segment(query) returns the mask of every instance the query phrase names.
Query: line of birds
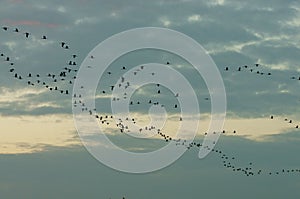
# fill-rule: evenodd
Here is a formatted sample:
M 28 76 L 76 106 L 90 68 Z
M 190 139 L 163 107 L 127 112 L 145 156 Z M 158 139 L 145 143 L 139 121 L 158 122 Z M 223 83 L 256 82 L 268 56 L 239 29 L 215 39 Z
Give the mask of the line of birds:
M 267 76 L 271 76 L 274 75 L 270 72 L 266 72 L 262 69 L 260 64 L 256 63 L 258 64 L 254 64 L 254 66 L 250 66 L 246 65 L 243 66 L 233 67 L 233 69 L 230 67 L 226 66 L 224 69 L 225 72 L 248 72 L 259 75 L 263 76 L 263 75 Z M 290 77 L 290 79 L 295 80 L 299 80 L 300 82 L 300 75 L 298 76 L 294 76 Z
M 70 60 L 65 62 L 67 63 L 65 65 L 57 74 L 53 73 L 48 73 L 43 75 L 41 74 L 35 74 L 31 73 L 25 74 L 21 74 L 16 71 L 15 62 L 11 57 L 12 56 L 7 55 L 3 52 L 0 51 L 0 57 L 2 57 L 3 61 L 7 62 L 10 67 L 9 69 L 9 73 L 13 74 L 14 79 L 23 80 L 27 81 L 27 84 L 31 86 L 35 86 L 35 85 L 39 84 L 43 86 L 51 91 L 57 91 L 63 94 L 70 94 L 70 90 L 66 89 L 60 88 L 58 84 L 64 82 L 68 82 L 69 85 L 72 85 L 74 80 L 76 79 L 76 74 L 78 70 L 77 68 L 73 68 L 77 66 L 76 58 L 79 57 L 75 54 L 72 54 Z M 7 26 L 3 26 L 2 29 L 7 32 L 9 32 L 9 30 L 13 30 L 10 32 L 17 33 L 21 33 L 20 29 L 18 28 L 14 28 L 14 29 Z M 58 43 L 61 48 L 64 49 L 70 49 L 69 45 L 65 42 L 63 41 Z M 31 34 L 32 36 L 32 34 L 28 32 L 24 32 L 26 40 L 27 39 L 28 39 Z M 41 35 L 41 40 L 46 40 L 49 38 L 45 35 Z M 70 75 L 72 79 L 68 79 Z M 46 80 L 42 78 L 47 78 Z
M 70 86 L 73 85 L 76 74 L 78 71 L 76 59 L 78 56 L 75 54 L 70 55 L 71 58 L 69 59 L 58 73 L 37 74 L 29 73 L 26 75 L 22 75 L 16 72 L 15 63 L 11 57 L 2 52 L 0 55 L 4 60 L 10 66 L 9 73 L 13 74 L 13 77 L 19 80 L 27 81 L 27 85 L 32 86 L 42 85 L 50 91 L 58 91 L 58 93 L 69 95 L 71 90 L 67 89 L 62 89 L 59 84 Z M 101 115 L 97 114 L 96 109 L 92 109 L 86 106 L 81 93 L 75 93 L 73 96 L 73 106 L 76 108 L 80 108 L 82 112 L 85 112 L 98 120 L 100 125 L 112 125 L 120 130 L 121 133 L 131 132 L 128 125 L 128 122 L 132 122 L 132 124 L 136 124 L 139 120 L 135 118 L 126 118 L 124 122 L 121 118 L 116 118 L 112 115 Z M 243 167 L 238 166 L 233 162 L 237 162 L 236 158 L 228 155 L 222 150 L 214 148 L 212 150 L 221 160 L 224 167 L 235 172 L 239 172 L 247 176 L 251 176 L 263 174 L 275 175 L 300 172 L 300 169 L 283 169 L 276 171 L 267 171 L 264 169 L 254 169 L 254 164 L 251 162 L 247 165 Z M 190 149 L 197 147 L 202 147 L 201 143 L 178 138 L 177 139 L 173 138 L 162 130 L 158 129 L 154 126 L 148 126 L 138 129 L 140 133 L 144 132 L 155 131 L 159 137 L 160 137 L 166 142 L 176 142 L 176 145 Z M 260 64 L 255 64 L 254 67 L 245 66 L 239 67 L 235 70 L 231 70 L 230 67 L 225 67 L 225 72 L 236 71 L 238 72 L 246 70 L 257 74 L 271 76 L 271 72 L 263 72 L 260 68 Z M 153 99 L 150 99 L 145 102 L 139 101 L 130 101 L 130 105 L 139 105 L 144 104 L 166 106 Z M 115 86 L 121 87 L 124 86 L 124 90 L 131 87 L 130 81 L 125 80 L 125 78 L 121 76 L 121 84 Z M 6 26 L 1 29 L 7 32 L 12 29 L 12 32 L 17 33 L 22 32 L 17 28 L 13 29 Z M 65 42 L 60 42 L 59 45 L 61 49 L 70 49 L 69 45 Z M 105 90 L 102 90 L 102 94 L 111 93 L 115 87 L 114 85 Z M 127 99 L 127 93 L 123 93 L 123 98 L 112 98 L 113 101 L 118 101 L 123 99 Z M 155 94 L 163 94 L 159 84 L 156 84 L 157 89 Z M 223 130 L 220 134 L 225 134 L 229 132 L 233 134 L 237 134 L 237 130 L 229 131 Z M 139 70 L 133 71 L 133 75 L 138 75 L 139 71 L 143 70 L 145 66 L 140 66 Z M 296 123 L 292 120 L 285 118 L 285 122 L 292 124 Z M 172 109 L 180 109 L 179 104 L 173 104 Z M 32 34 L 28 32 L 24 32 L 26 40 Z M 128 69 L 124 66 L 120 67 L 120 71 L 125 71 Z M 113 75 L 112 71 L 107 71 L 108 78 Z M 49 38 L 45 35 L 43 35 L 40 40 L 46 40 Z M 300 77 L 294 76 L 290 79 L 300 80 Z M 175 99 L 181 94 L 177 93 L 174 96 Z M 178 120 L 182 121 L 185 119 L 179 116 Z M 271 115 L 269 119 L 274 119 L 275 116 Z M 92 69 L 94 66 L 88 66 L 86 67 Z M 94 59 L 93 54 L 89 59 Z M 299 124 L 294 127 L 299 129 Z M 167 65 L 170 65 L 170 62 L 166 62 Z M 204 132 L 204 136 L 206 136 L 207 132 Z M 155 75 L 155 73 L 151 73 L 150 75 Z M 209 100 L 209 98 L 205 98 L 205 100 Z
M 4 26 L 1 28 L 5 31 L 9 31 L 10 28 L 6 26 Z M 21 33 L 20 32 L 19 28 L 15 28 L 14 27 L 13 32 L 17 33 Z M 29 39 L 30 33 L 29 32 L 25 32 L 23 33 L 27 39 L 28 37 Z M 42 39 L 47 39 L 46 36 L 43 36 Z
M 286 118 L 283 120 L 289 124 L 294 124 L 293 120 L 291 119 Z M 300 125 L 300 124 L 296 124 L 295 123 L 294 128 L 298 129 Z M 273 114 L 272 116 L 271 114 L 270 119 L 272 119 L 273 121 L 274 117 Z
M 253 72 L 257 74 L 264 75 L 269 75 L 267 76 L 273 75 L 269 72 L 265 73 L 266 72 L 259 71 L 258 66 L 259 68 L 260 64 L 254 64 L 254 67 L 251 67 L 247 65 L 242 66 L 238 66 L 236 70 L 236 71 L 240 71 L 238 72 L 242 71 L 247 70 L 251 72 Z M 230 66 L 229 68 L 228 66 L 223 69 L 226 71 L 230 71 Z
M 231 157 L 225 153 L 221 150 L 215 148 L 211 150 L 219 155 L 217 156 L 222 159 L 223 166 L 228 169 L 230 169 L 235 172 L 239 172 L 247 176 L 262 175 L 260 174 L 275 175 L 293 173 L 299 173 L 300 169 L 285 169 L 274 171 L 265 171 L 265 169 L 253 169 L 253 164 L 251 161 L 248 166 L 242 167 L 234 165 L 232 161 L 237 159 L 235 157 Z M 193 141 L 189 141 L 184 139 L 175 139 L 165 133 L 160 129 L 158 129 L 154 126 L 147 126 L 138 130 L 141 134 L 144 131 L 150 131 L 155 130 L 157 134 L 165 140 L 165 142 L 172 142 L 170 141 L 176 142 L 176 145 L 182 146 L 190 149 L 194 147 L 198 147 L 198 148 L 202 146 L 202 144 Z M 81 110 L 88 110 L 90 115 L 96 117 L 103 124 L 109 124 L 113 123 L 113 120 L 109 121 L 106 120 L 114 117 L 112 116 L 102 116 L 98 115 L 91 110 L 87 108 Z M 126 122 L 119 119 L 116 125 L 119 129 L 121 133 L 130 132 L 129 126 L 123 123 Z M 132 122 L 134 125 L 138 121 L 134 118 L 126 118 L 126 121 Z M 291 124 L 294 121 L 287 119 L 284 120 Z M 270 119 L 274 119 L 274 115 L 270 115 Z M 125 79 L 122 78 L 122 82 L 125 82 Z M 227 131 L 223 130 L 222 132 L 223 134 Z M 235 134 L 236 132 L 234 129 L 233 133 Z M 204 135 L 208 135 L 205 132 Z M 179 119 L 182 121 L 182 118 Z M 298 128 L 298 125 L 295 127 Z

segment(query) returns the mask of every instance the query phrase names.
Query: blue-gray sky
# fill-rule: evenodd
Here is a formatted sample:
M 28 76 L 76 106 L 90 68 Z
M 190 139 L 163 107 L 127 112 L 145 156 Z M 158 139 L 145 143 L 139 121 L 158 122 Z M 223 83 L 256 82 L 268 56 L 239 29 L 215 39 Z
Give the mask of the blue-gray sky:
M 290 77 L 300 78 L 300 2 L 295 0 L 249 1 L 225 0 L 202 1 L 194 0 L 156 0 L 152 1 L 122 0 L 109 1 L 85 0 L 62 1 L 4 0 L 0 2 L 0 25 L 10 27 L 9 31 L 0 30 L 0 52 L 12 58 L 17 72 L 27 77 L 28 72 L 41 74 L 56 73 L 66 66 L 72 54 L 78 54 L 76 60 L 79 65 L 90 51 L 100 42 L 112 35 L 128 29 L 149 26 L 170 28 L 181 32 L 193 38 L 207 50 L 217 65 L 223 78 L 227 94 L 228 109 L 225 127 L 230 131 L 237 129 L 238 135 L 223 135 L 216 146 L 236 157 L 238 165 L 246 165 L 250 162 L 256 162 L 255 167 L 276 171 L 285 168 L 300 168 L 300 161 L 297 154 L 299 150 L 299 130 L 294 128 L 297 122 L 300 126 L 300 82 Z M 72 118 L 72 106 L 70 96 L 51 93 L 41 86 L 29 87 L 26 82 L 16 80 L 9 71 L 11 67 L 1 56 L 0 79 L 0 154 L 1 175 L 0 182 L 0 197 L 7 198 L 90 198 L 157 198 L 221 198 L 299 198 L 299 174 L 247 177 L 224 168 L 220 159 L 212 154 L 203 160 L 198 159 L 196 150 L 188 151 L 183 157 L 167 168 L 150 174 L 136 175 L 120 173 L 100 164 L 83 147 L 76 133 Z M 169 53 L 149 50 L 145 50 L 124 56 L 111 65 L 113 73 L 121 73 L 118 69 L 118 65 L 125 65 L 129 68 L 147 62 L 171 62 L 173 66 L 190 80 L 200 101 L 199 107 L 203 113 L 210 113 L 210 102 L 202 99 L 210 96 L 201 77 L 194 75 L 195 70 L 183 60 Z M 117 134 L 113 134 L 112 139 L 128 148 L 139 149 L 163 145 L 157 139 L 147 142 L 129 141 Z M 256 63 L 260 63 L 259 70 L 265 75 L 258 75 L 245 70 L 237 71 L 238 67 L 246 65 L 253 68 Z M 153 88 L 147 87 L 141 92 L 137 92 L 133 99 L 147 100 Z M 106 99 L 99 98 L 97 102 L 98 108 L 104 112 L 109 112 Z M 98 86 L 100 94 L 103 87 L 109 85 L 118 79 L 104 80 Z M 59 46 L 61 41 L 66 41 L 70 46 L 70 50 L 62 50 Z M 173 103 L 168 97 L 161 96 L 157 99 L 166 103 Z M 142 115 L 148 110 L 144 107 L 132 110 Z M 283 118 L 293 119 L 294 125 L 288 125 Z M 31 32 L 30 38 L 26 39 L 22 32 Z M 49 38 L 45 42 L 40 39 L 43 34 Z M 275 121 L 268 120 L 270 115 L 275 115 Z M 12 32 L 17 26 L 22 33 Z M 72 85 L 61 85 L 67 89 L 72 89 Z M 224 67 L 229 67 L 229 71 L 224 71 Z M 208 124 L 205 119 L 203 129 Z M 176 112 L 170 110 L 173 117 Z

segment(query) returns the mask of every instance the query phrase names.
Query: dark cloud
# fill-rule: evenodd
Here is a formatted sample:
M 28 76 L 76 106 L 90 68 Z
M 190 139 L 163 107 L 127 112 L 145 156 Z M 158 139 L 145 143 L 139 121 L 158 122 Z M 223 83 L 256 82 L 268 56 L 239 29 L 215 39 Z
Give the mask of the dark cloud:
M 202 160 L 198 159 L 196 150 L 187 151 L 183 157 L 167 168 L 149 174 L 133 175 L 115 171 L 98 162 L 81 147 L 64 148 L 49 146 L 45 146 L 48 152 L 18 155 L 1 155 L 0 161 L 2 169 L 1 170 L 0 189 L 2 197 L 13 198 L 80 198 L 88 196 L 92 198 L 120 198 L 124 197 L 129 198 L 171 198 L 200 197 L 252 198 L 258 196 L 277 198 L 285 197 L 288 192 L 290 198 L 297 198 L 299 194 L 297 187 L 298 175 L 287 174 L 276 176 L 269 176 L 265 173 L 260 176 L 247 177 L 223 168 L 218 157 L 213 154 Z M 280 142 L 256 142 L 241 138 L 222 137 L 217 147 L 236 157 L 240 166 L 247 165 L 253 161 L 253 167 L 275 170 L 285 168 L 297 168 L 297 153 L 299 146 L 292 141 L 279 138 Z M 295 135 L 285 134 L 286 138 Z
M 226 0 L 222 1 L 174 0 L 157 0 L 151 1 L 125 0 L 75 0 L 69 1 L 53 0 L 49 1 L 21 0 L 2 0 L 0 4 L 0 25 L 8 25 L 12 28 L 19 27 L 21 34 L 0 31 L 0 51 L 13 59 L 16 71 L 25 78 L 29 72 L 40 74 L 47 83 L 53 85 L 52 78 L 45 77 L 49 73 L 59 73 L 67 64 L 73 54 L 78 54 L 77 63 L 81 63 L 91 49 L 100 42 L 112 35 L 131 28 L 149 26 L 168 27 L 182 32 L 195 39 L 207 49 L 216 63 L 224 80 L 227 93 L 228 109 L 229 115 L 237 117 L 264 117 L 269 114 L 286 115 L 296 115 L 300 113 L 299 81 L 290 79 L 293 75 L 299 77 L 299 25 L 295 24 L 299 17 L 299 4 L 298 0 L 248 1 Z M 248 178 L 226 170 L 220 165 L 220 161 L 216 156 L 210 155 L 202 161 L 198 159 L 196 150 L 189 151 L 174 164 L 163 170 L 143 175 L 131 175 L 117 172 L 100 164 L 92 158 L 82 146 L 72 146 L 68 148 L 61 148 L 40 143 L 29 145 L 25 143 L 16 143 L 17 147 L 43 149 L 43 152 L 23 155 L 0 155 L 0 188 L 1 198 L 119 198 L 203 198 L 258 198 L 285 198 L 288 192 L 289 198 L 299 198 L 298 176 L 288 175 L 284 176 Z M 217 146 L 228 153 L 238 157 L 240 165 L 246 165 L 255 160 L 255 166 L 275 170 L 285 168 L 298 168 L 299 132 L 293 131 L 264 137 L 264 141 L 252 141 L 242 137 L 222 136 Z M 0 116 L 62 114 L 71 114 L 71 96 L 63 95 L 53 92 L 46 92 L 18 95 L 19 91 L 28 87 L 26 81 L 16 81 L 8 72 L 11 67 L 0 57 Z M 169 61 L 191 82 L 199 98 L 201 113 L 210 112 L 210 101 L 202 101 L 208 94 L 204 81 L 186 61 L 168 53 L 147 51 L 118 59 L 112 66 L 112 73 L 121 75 L 119 65 L 125 65 L 129 68 L 147 62 L 165 63 Z M 109 137 L 117 144 L 125 148 L 138 151 L 146 147 L 154 149 L 163 145 L 159 140 L 137 142 L 114 134 Z M 175 103 L 165 95 L 155 96 L 153 87 L 146 87 L 143 92 L 137 92 L 133 98 L 147 102 L 149 94 L 166 104 Z M 110 101 L 97 99 L 97 104 L 104 113 L 109 113 Z M 98 91 L 115 82 L 118 77 L 103 81 L 99 84 Z M 237 71 L 244 64 L 265 74 L 255 74 L 245 70 Z M 16 93 L 12 100 L 5 101 L 5 88 Z M 60 41 L 66 41 L 71 47 L 68 51 L 60 48 Z M 148 105 L 133 111 L 147 113 Z M 23 34 L 26 30 L 32 33 L 29 39 L 25 39 Z M 61 88 L 72 90 L 72 85 L 60 84 Z M 40 40 L 42 35 L 48 35 L 48 43 Z M 257 70 L 254 65 L 258 62 L 262 64 Z M 282 67 L 281 71 L 274 69 L 274 65 Z M 40 86 L 36 86 L 31 89 L 47 89 Z M 223 70 L 227 65 L 231 69 L 227 72 Z M 75 135 L 73 139 L 77 140 L 79 136 Z M 176 112 L 170 108 L 171 114 Z M 164 92 L 171 93 L 166 88 Z M 266 76 L 269 71 L 272 75 Z
M 2 23 L 23 23 L 20 28 L 23 31 L 27 30 L 32 32 L 33 39 L 26 40 L 20 35 L 3 33 L 1 40 L 1 49 L 12 57 L 19 57 L 15 60 L 17 72 L 26 76 L 29 71 L 46 75 L 50 72 L 58 72 L 68 63 L 71 54 L 79 54 L 77 61 L 79 65 L 91 49 L 97 44 L 113 34 L 132 28 L 147 26 L 163 26 L 169 21 L 169 27 L 182 32 L 192 37 L 210 51 L 223 77 L 227 92 L 229 111 L 242 115 L 257 116 L 274 111 L 278 114 L 293 114 L 299 103 L 299 97 L 296 92 L 297 83 L 290 81 L 289 77 L 300 75 L 296 71 L 299 67 L 298 28 L 287 24 L 298 17 L 297 1 L 275 1 L 271 3 L 257 1 L 253 2 L 229 1 L 215 1 L 215 3 L 208 3 L 204 1 L 134 1 L 97 1 L 93 0 L 61 1 L 12 1 L 2 1 L 0 5 Z M 70 106 L 65 105 L 71 101 L 66 95 L 42 94 L 22 104 L 7 103 L 1 110 L 2 114 L 25 114 L 27 105 L 40 102 L 52 102 L 63 104 L 62 108 L 43 107 L 28 111 L 27 114 L 70 113 Z M 208 93 L 201 77 L 196 77 L 194 71 L 183 62 L 173 56 L 166 56 L 174 63 L 180 63 L 186 67 L 176 68 L 187 77 L 193 84 L 200 100 L 207 97 Z M 263 76 L 259 77 L 247 72 L 237 73 L 237 67 L 245 65 L 252 65 L 257 62 L 262 62 L 265 68 L 259 69 L 276 75 L 269 78 Z M 16 82 L 13 78 L 7 77 L 8 65 L 1 61 L 1 85 L 5 87 L 18 88 L 26 87 L 26 83 Z M 144 54 L 134 61 L 131 56 L 127 59 L 121 59 L 122 64 L 135 65 L 153 60 L 164 63 L 167 59 Z M 61 41 L 65 41 L 71 45 L 71 51 L 65 51 L 59 47 Z M 44 34 L 48 35 L 50 43 L 40 43 L 39 38 Z M 289 69 L 288 70 L 278 71 L 269 68 L 274 65 Z M 281 93 L 280 85 L 285 85 L 291 93 Z M 206 113 L 211 108 L 205 103 L 199 107 Z M 101 107 L 110 107 L 102 105 L 109 103 L 103 100 L 96 103 Z M 228 73 L 224 72 L 224 66 L 228 66 L 233 70 Z M 159 100 L 164 100 L 168 104 L 167 97 L 160 96 Z M 141 97 L 145 101 L 147 96 L 137 94 L 136 97 Z M 286 102 L 289 107 L 281 107 L 282 101 Z M 192 16 L 198 16 L 192 21 L 187 20 Z M 71 84 L 63 89 L 72 89 Z M 57 26 L 49 26 L 45 24 L 57 24 Z M 113 72 L 117 71 L 118 62 Z M 15 45 L 10 46 L 13 41 Z M 109 85 L 116 80 L 112 80 Z
M 247 46 L 242 49 L 242 52 L 251 56 L 252 57 L 257 57 L 261 56 L 261 62 L 269 64 L 282 65 L 283 70 L 286 67 L 296 69 L 298 69 L 300 65 L 299 64 L 300 50 L 298 47 L 289 45 L 285 47 L 285 43 L 280 46 L 275 45 L 271 43 L 263 44 L 265 43 L 256 45 L 251 45 Z

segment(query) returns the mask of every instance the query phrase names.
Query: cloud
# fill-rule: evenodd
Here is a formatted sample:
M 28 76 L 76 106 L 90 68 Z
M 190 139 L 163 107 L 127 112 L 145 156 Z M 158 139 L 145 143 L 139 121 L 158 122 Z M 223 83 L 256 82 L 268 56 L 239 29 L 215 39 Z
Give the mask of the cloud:
M 99 19 L 95 17 L 85 17 L 83 18 L 77 19 L 74 23 L 75 25 L 86 24 L 95 24 L 97 23 Z
M 167 17 L 161 17 L 159 20 L 162 25 L 162 26 L 167 27 L 168 27 L 173 24 L 172 23 Z
M 286 46 L 283 44 L 279 46 L 275 45 L 271 43 L 264 43 L 260 45 L 250 45 L 246 46 L 241 50 L 244 52 L 249 55 L 254 57 L 258 57 L 261 54 L 266 54 L 260 59 L 264 64 L 269 65 L 267 64 L 273 65 L 277 65 L 281 64 L 283 68 L 281 69 L 297 69 L 300 67 L 299 63 L 299 59 L 296 57 L 300 57 L 300 50 L 298 47 L 294 46 Z
M 223 78 L 227 93 L 228 109 L 225 129 L 229 133 L 220 137 L 217 147 L 235 157 L 238 165 L 248 165 L 250 161 L 255 163 L 254 169 L 267 168 L 273 171 L 284 168 L 298 168 L 299 132 L 294 126 L 299 122 L 300 104 L 299 81 L 290 80 L 292 76 L 300 76 L 299 58 L 300 52 L 299 19 L 300 5 L 298 0 L 250 1 L 224 0 L 156 0 L 152 1 L 128 0 L 76 0 L 72 1 L 60 0 L 42 1 L 28 0 L 2 0 L 0 4 L 0 23 L 10 27 L 10 31 L 4 32 L 1 28 L 0 48 L 2 53 L 12 58 L 15 66 L 16 73 L 26 77 L 29 72 L 40 74 L 49 85 L 55 85 L 52 80 L 46 77 L 48 73 L 59 73 L 68 63 L 72 54 L 77 54 L 77 68 L 95 45 L 112 35 L 131 28 L 150 26 L 167 27 L 184 33 L 196 40 L 207 50 L 217 65 Z M 255 198 L 258 194 L 265 198 L 284 198 L 288 192 L 290 198 L 299 198 L 299 178 L 291 175 L 279 175 L 277 180 L 264 174 L 260 177 L 250 179 L 222 167 L 219 157 L 212 154 L 203 160 L 197 158 L 198 149 L 189 151 L 172 165 L 163 170 L 144 175 L 131 175 L 117 172 L 97 162 L 82 146 L 75 130 L 71 112 L 72 108 L 70 96 L 48 91 L 44 86 L 28 87 L 26 81 L 16 81 L 8 71 L 12 67 L 0 57 L 0 151 L 1 169 L 0 190 L 2 198 L 82 198 L 88 196 L 92 198 L 183 198 L 191 197 L 221 198 Z M 101 90 L 106 89 L 121 76 L 120 66 L 124 64 L 128 68 L 144 63 L 156 62 L 161 63 L 168 61 L 191 82 L 198 96 L 202 116 L 198 139 L 200 142 L 209 123 L 210 101 L 202 100 L 210 95 L 201 76 L 197 76 L 191 65 L 182 59 L 167 53 L 146 51 L 143 53 L 129 54 L 112 64 L 113 77 L 104 79 L 99 84 L 96 99 L 97 110 L 102 114 L 110 114 L 110 106 L 109 93 L 100 96 Z M 169 106 L 169 121 L 166 127 L 167 131 L 173 133 L 178 125 L 179 113 L 170 108 L 177 101 L 169 98 L 171 94 L 167 89 L 162 90 L 169 95 L 155 96 L 156 91 L 155 87 L 145 87 L 136 92 L 132 99 L 147 103 L 149 96 Z M 110 127 L 106 129 L 109 137 L 117 144 L 129 150 L 141 152 L 158 148 L 166 144 L 158 139 L 133 140 Z M 139 118 L 141 125 L 148 122 L 148 105 L 132 107 L 132 114 Z M 265 73 L 271 72 L 273 76 L 258 75 L 245 70 L 237 71 L 238 67 L 246 65 L 254 69 L 254 63 L 261 63 L 258 70 Z M 69 52 L 60 47 L 60 41 L 66 41 L 70 46 Z M 61 88 L 72 90 L 72 85 L 63 83 L 56 84 Z M 29 30 L 31 37 L 27 40 L 22 33 Z M 284 118 L 291 118 L 295 122 L 291 125 L 285 122 Z M 15 26 L 21 30 L 20 34 L 12 33 Z M 42 35 L 48 35 L 48 41 L 40 41 Z M 212 187 L 218 187 L 218 191 L 212 192 Z M 271 114 L 275 116 L 274 120 L 268 119 Z M 224 71 L 225 66 L 230 68 L 229 72 Z M 238 131 L 236 135 L 230 134 L 234 130 Z
M 289 78 L 294 75 L 298 75 L 299 65 L 299 48 L 300 40 L 297 22 L 299 15 L 299 6 L 296 1 L 288 1 L 284 4 L 280 1 L 275 1 L 271 4 L 259 1 L 251 2 L 244 2 L 231 0 L 201 1 L 133 1 L 91 1 L 56 1 L 26 1 L 27 6 L 23 3 L 9 4 L 5 1 L 0 2 L 0 15 L 3 25 L 20 26 L 20 31 L 31 31 L 31 39 L 25 40 L 22 34 L 4 33 L 1 39 L 1 48 L 8 56 L 15 57 L 16 70 L 25 77 L 32 71 L 45 75 L 50 72 L 59 72 L 69 61 L 73 53 L 78 55 L 77 61 L 79 65 L 91 49 L 97 44 L 113 34 L 132 28 L 150 26 L 169 27 L 187 34 L 203 45 L 214 59 L 223 77 L 227 92 L 229 113 L 242 118 L 262 117 L 271 113 L 281 115 L 292 115 L 299 110 L 299 104 L 297 90 L 297 82 L 291 82 Z M 7 75 L 8 69 L 6 63 L 1 61 L 1 86 L 11 89 L 0 98 L 1 106 L 1 115 L 30 115 L 69 114 L 72 110 L 70 97 L 49 93 L 40 85 L 36 91 L 29 90 L 25 82 L 19 82 Z M 171 60 L 172 64 L 191 81 L 194 86 L 200 102 L 201 111 L 205 113 L 210 112 L 210 103 L 201 99 L 210 96 L 201 77 L 194 76 L 195 72 L 188 63 L 167 53 L 146 53 L 137 55 L 137 60 L 130 56 L 117 62 L 112 69 L 115 75 L 120 75 L 118 64 L 124 64 L 128 67 L 155 60 L 161 64 Z M 248 65 L 252 67 L 254 63 L 259 63 L 263 66 L 259 70 L 275 74 L 271 77 L 257 76 L 243 70 L 240 74 L 236 71 L 238 66 Z M 133 100 L 139 99 L 143 101 L 148 101 L 148 95 L 153 96 L 154 89 L 144 88 L 137 92 Z M 97 104 L 105 113 L 109 113 L 107 104 L 109 100 L 108 95 L 102 96 L 97 95 Z M 70 43 L 71 51 L 65 51 L 59 47 L 62 40 Z M 166 96 L 158 96 L 156 100 L 160 100 L 165 104 L 172 104 L 176 101 L 172 101 Z M 133 111 L 144 114 L 148 110 L 146 105 Z M 110 85 L 116 80 L 112 78 L 110 82 L 101 82 L 101 86 Z M 45 34 L 49 37 L 47 42 L 41 41 L 40 37 Z M 228 66 L 232 69 L 229 73 L 224 72 L 224 66 Z M 72 89 L 72 85 L 64 86 L 62 82 L 63 89 Z M 40 92 L 38 93 L 24 94 L 23 92 Z M 281 106 L 284 100 L 287 106 Z M 280 89 L 277 85 L 285 85 Z
M 210 6 L 220 6 L 224 5 L 226 1 L 224 0 L 211 0 L 213 1 L 209 1 L 208 4 Z
M 188 22 L 192 23 L 201 21 L 201 16 L 197 14 L 189 16 L 187 20 L 188 20 Z
M 2 138 L 0 142 L 1 142 L 1 154 L 10 154 L 29 153 L 33 153 L 39 151 L 43 151 L 47 148 L 44 146 L 54 146 L 69 147 L 75 145 L 80 145 L 80 142 L 78 138 L 74 138 L 75 130 L 73 124 L 72 118 L 68 115 L 48 115 L 46 116 L 17 116 L 13 117 L 3 116 L 0 117 L 1 131 L 0 133 Z M 58 124 L 57 120 L 63 120 L 64 122 Z
M 193 150 L 187 151 L 177 162 L 162 170 L 142 175 L 133 175 L 115 171 L 105 166 L 97 161 L 85 150 L 81 147 L 63 148 L 65 147 L 53 147 L 49 146 L 47 151 L 42 153 L 38 152 L 33 154 L 11 155 L 1 155 L 1 168 L 0 190 L 3 197 L 8 198 L 38 198 L 42 197 L 47 198 L 59 197 L 68 198 L 81 198 L 85 195 L 95 198 L 120 198 L 124 197 L 129 198 L 183 198 L 188 196 L 193 197 L 213 197 L 240 198 L 250 199 L 256 197 L 258 193 L 267 197 L 271 197 L 277 199 L 284 197 L 288 191 L 290 198 L 297 198 L 299 193 L 298 190 L 298 177 L 291 174 L 285 175 L 280 175 L 275 177 L 283 180 L 274 180 L 274 175 L 273 177 L 264 172 L 261 176 L 255 176 L 250 179 L 253 183 L 249 184 L 249 178 L 238 173 L 234 173 L 229 169 L 224 168 L 220 163 L 220 158 L 213 153 L 206 158 L 201 160 L 197 158 L 197 150 Z M 282 145 L 285 141 L 276 144 L 271 142 L 256 143 L 242 138 L 235 139 L 229 138 L 222 138 L 218 144 L 219 147 L 228 154 L 235 156 L 238 166 L 245 166 L 252 162 L 254 170 L 261 168 L 273 171 L 280 170 L 283 168 L 298 168 L 297 151 L 299 151 L 299 144 Z M 253 190 L 245 195 L 242 189 Z M 217 191 L 212 193 L 212 187 L 218 187 Z M 41 176 L 45 182 L 40 184 Z M 235 187 L 236 191 L 227 191 Z M 18 192 L 13 190 L 22 190 L 22 193 Z M 174 189 L 174 187 L 180 187 L 180 189 Z M 68 191 L 69 187 L 73 191 Z M 101 183 L 101 189 L 98 188 Z M 267 184 L 272 186 L 264 186 Z
M 34 115 L 55 114 L 53 113 L 61 114 L 65 113 L 70 112 L 71 106 L 68 100 L 65 102 L 67 106 L 62 105 L 63 101 L 57 102 L 57 97 L 52 95 L 46 89 L 40 88 L 22 88 L 16 89 L 4 87 L 1 87 L 0 92 L 2 96 L 0 100 L 1 110 L 1 115 L 11 116 Z

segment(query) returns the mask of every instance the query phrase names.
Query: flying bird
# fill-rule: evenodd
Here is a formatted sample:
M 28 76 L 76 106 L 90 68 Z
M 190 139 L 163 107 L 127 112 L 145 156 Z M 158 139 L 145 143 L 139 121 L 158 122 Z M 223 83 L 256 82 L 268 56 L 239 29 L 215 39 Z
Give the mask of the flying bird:
M 24 33 L 26 38 L 29 38 L 30 33 L 28 32 L 26 32 Z

